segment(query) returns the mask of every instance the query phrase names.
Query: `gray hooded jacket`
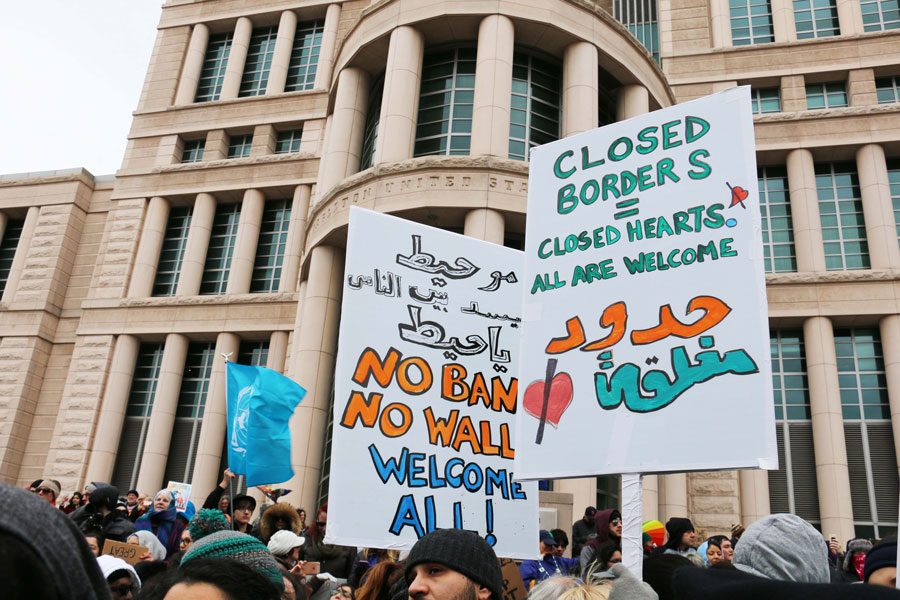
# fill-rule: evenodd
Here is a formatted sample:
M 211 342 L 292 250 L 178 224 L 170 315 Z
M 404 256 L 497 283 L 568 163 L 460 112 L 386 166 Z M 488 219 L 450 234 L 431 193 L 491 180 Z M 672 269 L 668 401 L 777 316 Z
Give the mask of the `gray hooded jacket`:
M 752 524 L 741 537 L 735 549 L 733 563 L 737 569 L 758 576 L 774 580 L 789 581 L 804 583 L 828 583 L 830 579 L 826 544 L 820 533 L 811 525 L 800 517 L 790 514 L 774 514 L 766 517 Z

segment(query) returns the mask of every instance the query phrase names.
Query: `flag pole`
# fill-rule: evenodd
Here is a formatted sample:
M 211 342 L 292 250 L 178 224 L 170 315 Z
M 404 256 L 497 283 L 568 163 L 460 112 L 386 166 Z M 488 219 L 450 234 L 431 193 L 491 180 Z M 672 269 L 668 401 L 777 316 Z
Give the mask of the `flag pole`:
M 234 530 L 235 526 L 233 513 L 234 509 L 234 495 L 233 491 L 232 478 L 229 478 L 228 486 L 229 498 L 229 511 L 231 520 L 232 530 Z M 230 352 L 221 354 L 226 365 L 225 381 L 226 411 L 226 423 L 227 421 L 227 409 L 228 387 L 227 364 L 231 355 L 234 353 Z M 226 463 L 228 462 L 228 454 L 229 440 L 226 439 Z M 226 438 L 228 435 L 226 425 Z M 230 471 L 230 463 L 228 467 Z

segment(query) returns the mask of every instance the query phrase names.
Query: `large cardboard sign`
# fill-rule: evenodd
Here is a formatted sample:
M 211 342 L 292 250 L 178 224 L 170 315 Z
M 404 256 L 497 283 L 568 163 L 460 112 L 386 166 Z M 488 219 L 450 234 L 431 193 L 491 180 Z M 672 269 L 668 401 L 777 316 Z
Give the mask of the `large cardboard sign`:
M 327 542 L 363 547 L 408 549 L 424 534 L 436 528 L 459 528 L 478 531 L 501 557 L 533 558 L 537 551 L 538 525 L 538 492 L 535 484 L 514 481 L 513 466 L 520 316 L 522 252 L 355 207 L 351 209 L 335 385 Z
M 516 476 L 528 478 L 742 468 L 777 468 L 762 241 L 749 88 L 737 88 L 535 148 L 531 157 L 526 238 L 520 400 L 517 427 Z M 727 443 L 702 444 L 703 435 L 715 439 L 727 433 Z M 580 443 L 577 452 L 567 452 L 574 439 Z
M 134 544 L 130 544 L 107 539 L 104 543 L 102 554 L 107 555 L 111 555 L 121 559 L 132 565 L 138 564 L 149 551 L 146 547 Z

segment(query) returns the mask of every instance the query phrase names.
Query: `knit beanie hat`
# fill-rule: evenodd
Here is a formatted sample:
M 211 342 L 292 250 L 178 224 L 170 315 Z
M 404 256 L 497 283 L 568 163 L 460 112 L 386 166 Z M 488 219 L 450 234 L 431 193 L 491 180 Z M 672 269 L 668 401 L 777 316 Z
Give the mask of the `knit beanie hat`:
M 672 517 L 665 523 L 665 528 L 669 535 L 669 539 L 665 545 L 668 548 L 676 549 L 681 543 L 682 538 L 684 534 L 696 530 L 690 520 L 686 518 Z
M 864 582 L 868 583 L 870 577 L 875 571 L 884 567 L 896 566 L 897 560 L 897 540 L 882 542 L 875 546 L 867 553 L 865 562 L 864 573 Z
M 490 589 L 494 600 L 502 600 L 503 581 L 498 560 L 493 550 L 488 543 L 475 532 L 457 529 L 438 529 L 419 539 L 410 551 L 405 568 L 405 578 L 408 584 L 413 580 L 413 568 L 419 564 L 431 562 L 441 564 L 464 575 L 474 582 Z
M 274 533 L 269 540 L 268 545 L 268 550 L 275 556 L 284 556 L 290 553 L 293 549 L 303 545 L 305 541 L 304 537 L 299 536 L 288 530 L 279 530 Z
M 278 568 L 278 563 L 264 545 L 257 539 L 249 535 L 234 531 L 219 531 L 208 535 L 193 544 L 183 557 L 181 562 L 182 566 L 194 559 L 203 558 L 228 558 L 243 563 L 269 579 L 283 591 L 283 580 Z
M 196 542 L 210 534 L 220 531 L 230 530 L 231 527 L 222 511 L 215 509 L 201 509 L 190 522 L 188 526 L 192 540 Z

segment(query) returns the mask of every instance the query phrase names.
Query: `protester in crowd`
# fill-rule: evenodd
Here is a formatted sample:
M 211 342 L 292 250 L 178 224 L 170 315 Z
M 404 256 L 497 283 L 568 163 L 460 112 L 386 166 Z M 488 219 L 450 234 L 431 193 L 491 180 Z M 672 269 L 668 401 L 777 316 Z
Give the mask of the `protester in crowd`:
M 90 504 L 90 494 L 95 490 L 98 485 L 108 486 L 110 484 L 102 482 L 90 482 L 84 486 L 82 493 L 82 501 L 81 506 L 77 507 L 69 516 L 80 528 L 83 524 L 91 514 L 93 510 L 88 508 Z
M 270 538 L 267 545 L 268 550 L 277 559 L 289 569 L 293 568 L 299 560 L 300 550 L 306 540 L 289 530 L 284 529 L 275 532 Z
M 553 576 L 537 583 L 528 593 L 527 600 L 556 600 L 571 589 L 577 587 L 581 584 L 581 580 L 573 576 Z
M 864 570 L 867 553 L 873 548 L 872 542 L 866 539 L 860 538 L 856 538 L 847 542 L 846 549 L 840 563 L 840 567 L 835 573 L 836 577 L 832 577 L 832 581 L 844 583 L 855 583 L 864 580 Z
M 283 600 L 308 600 L 308 595 L 307 588 L 303 582 L 301 577 L 287 569 L 283 564 L 279 563 L 279 571 L 282 577 L 284 589 L 280 597 Z
M 140 592 L 141 582 L 133 566 L 129 564 L 120 558 L 109 555 L 103 555 L 97 558 L 97 562 L 108 585 L 113 600 L 130 600 Z
M 696 539 L 695 529 L 692 522 L 688 518 L 672 517 L 666 522 L 665 526 L 667 534 L 667 540 L 665 544 L 658 549 L 658 553 L 665 554 L 679 554 L 686 557 L 692 554 L 697 554 L 694 546 Z
M 865 583 L 880 586 L 895 588 L 896 584 L 897 540 L 892 538 L 884 540 L 870 549 L 866 556 L 863 579 Z
M 184 554 L 179 568 L 183 569 L 194 560 L 208 558 L 230 558 L 246 565 L 265 577 L 277 586 L 279 595 L 283 590 L 283 580 L 278 569 L 278 563 L 266 547 L 257 539 L 251 536 L 234 531 L 219 531 L 194 542 L 190 550 Z
M 671 600 L 675 598 L 673 587 L 673 577 L 676 571 L 683 569 L 697 570 L 696 565 L 684 556 L 677 554 L 665 554 L 659 553 L 643 560 L 643 579 L 658 595 L 660 600 Z
M 642 536 L 642 544 L 643 554 L 644 558 L 651 556 L 656 550 L 657 546 L 652 537 L 649 533 L 643 531 Z
M 330 595 L 329 600 L 356 600 L 356 594 L 353 587 L 348 584 L 340 584 L 335 588 L 333 593 Z
M 159 490 L 154 499 L 153 504 L 150 511 L 138 518 L 134 525 L 137 530 L 151 531 L 167 550 L 167 557 L 179 550 L 182 532 L 186 528 L 189 521 L 185 515 L 179 515 L 176 507 L 174 494 L 169 490 Z
M 256 501 L 251 495 L 239 494 L 229 500 L 228 510 L 221 510 L 221 501 L 225 496 L 225 492 L 236 475 L 227 468 L 223 471 L 223 478 L 207 497 L 203 504 L 202 508 L 209 509 L 220 509 L 228 520 L 233 523 L 233 530 L 252 535 L 254 535 L 253 529 L 250 523 L 253 512 L 256 508 Z
M 616 509 L 608 509 L 595 512 L 594 516 L 595 536 L 588 540 L 581 551 L 579 556 L 580 562 L 580 570 L 583 575 L 593 561 L 599 547 L 607 541 L 612 541 L 621 548 L 622 520 L 620 512 Z
M 283 530 L 291 531 L 295 536 L 299 536 L 302 529 L 302 525 L 300 521 L 299 516 L 293 506 L 285 502 L 279 502 L 270 506 L 261 516 L 259 520 L 259 538 L 264 544 L 268 544 L 269 540 L 275 532 Z
M 790 514 L 775 514 L 763 518 L 750 525 L 743 534 L 734 554 L 734 565 L 741 571 L 769 579 L 807 583 L 826 583 L 830 581 L 830 574 L 826 547 L 819 532 L 811 525 L 798 516 Z
M 181 537 L 179 548 L 179 552 L 186 552 L 190 548 L 193 543 L 193 541 L 190 529 L 188 528 L 183 531 Z
M 297 509 L 298 514 L 301 524 L 301 530 L 299 534 L 300 535 L 305 537 L 307 535 L 308 527 L 306 523 L 306 511 L 301 508 Z
M 61 491 L 60 485 L 58 481 L 46 478 L 41 480 L 34 489 L 36 494 L 42 498 L 46 502 L 55 508 L 56 506 L 56 500 Z
M 76 510 L 81 504 L 82 495 L 79 491 L 75 491 L 71 496 L 67 502 L 60 506 L 60 508 L 66 515 L 70 514 Z
M 140 495 L 137 490 L 132 489 L 127 492 L 125 506 L 126 512 L 126 516 L 131 522 L 135 522 L 139 517 L 143 515 L 144 511 L 139 501 Z
M 28 491 L 0 483 L 0 583 L 0 596 L 5 600 L 33 600 L 43 598 L 82 600 L 95 599 L 104 600 L 110 597 L 108 588 L 95 558 L 83 536 L 72 521 L 58 510 Z
M 230 509 L 230 496 L 223 494 L 219 500 L 216 508 L 226 515 L 230 514 L 231 510 Z
M 94 528 L 88 528 L 82 532 L 85 539 L 94 556 L 100 556 L 105 543 L 105 539 L 103 535 L 102 530 Z
M 731 536 L 730 540 L 732 548 L 736 548 L 738 542 L 743 534 L 745 530 L 742 524 L 732 524 L 731 529 Z
M 306 542 L 301 550 L 301 559 L 310 562 L 320 562 L 320 573 L 330 573 L 334 578 L 346 580 L 351 574 L 355 561 L 357 551 L 355 547 L 338 546 L 324 543 L 324 539 L 327 522 L 327 502 L 317 510 L 316 522 L 310 527 Z M 313 585 L 314 589 L 318 589 L 322 582 L 318 582 Z
M 171 567 L 167 561 L 140 561 L 133 566 L 141 582 L 142 589 L 146 586 L 167 573 Z
M 557 543 L 557 547 L 553 551 L 556 556 L 564 556 L 565 552 L 569 545 L 569 539 L 565 531 L 559 528 L 550 530 L 551 535 Z
M 367 570 L 360 585 L 353 596 L 355 600 L 390 600 L 390 590 L 396 582 L 404 577 L 405 564 L 388 559 L 380 561 Z
M 711 537 L 704 541 L 697 550 L 697 553 L 702 560 L 703 566 L 708 567 L 714 566 L 724 561 L 724 556 L 720 544 L 720 540 L 715 537 Z
M 231 529 L 231 525 L 226 519 L 222 512 L 216 509 L 201 509 L 189 523 L 188 528 L 190 539 L 195 542 L 212 533 Z
M 233 600 L 279 600 L 283 589 L 283 580 L 277 586 L 272 580 L 246 564 L 233 559 L 217 558 L 194 558 L 158 578 L 142 592 L 140 600 L 196 600 L 200 599 Z M 280 577 L 277 567 L 274 572 Z M 234 532 L 218 532 L 236 534 Z
M 369 548 L 363 548 L 357 555 L 356 561 L 349 578 L 348 583 L 355 588 L 360 585 L 369 569 L 385 561 L 396 562 L 398 556 L 398 552 L 393 550 Z
M 594 523 L 594 516 L 596 512 L 596 508 L 592 506 L 588 506 L 585 510 L 583 517 L 572 524 L 572 556 L 580 556 L 583 546 L 587 543 L 588 539 L 596 535 L 596 531 Z
M 408 596 L 417 600 L 443 600 L 461 598 L 472 600 L 503 600 L 503 580 L 499 563 L 493 549 L 476 533 L 458 529 L 437 529 L 420 538 L 412 548 L 406 561 L 405 580 L 409 585 Z
M 147 548 L 147 552 L 139 558 L 143 561 L 165 561 L 167 554 L 167 550 L 158 539 L 151 531 L 143 530 L 137 531 L 128 538 L 128 543 L 142 546 Z
M 591 582 L 598 583 L 604 580 L 612 579 L 611 570 L 613 566 L 622 562 L 622 557 L 621 550 L 613 541 L 609 540 L 598 548 L 594 558 L 582 576 L 585 582 Z
M 118 489 L 107 484 L 94 487 L 90 495 L 90 502 L 81 514 L 81 528 L 86 529 L 100 529 L 106 539 L 123 542 L 135 531 L 134 524 L 129 521 L 120 513 L 115 510 L 118 500 Z
M 710 542 L 715 543 L 720 548 L 724 562 L 732 562 L 734 554 L 734 550 L 729 537 L 725 535 L 717 535 L 709 538 Z
M 524 560 L 519 566 L 519 571 L 527 590 L 538 582 L 559 575 L 567 575 L 571 572 L 578 572 L 580 561 L 576 558 L 569 558 L 556 555 L 557 542 L 547 530 L 539 530 L 539 540 L 540 560 Z

